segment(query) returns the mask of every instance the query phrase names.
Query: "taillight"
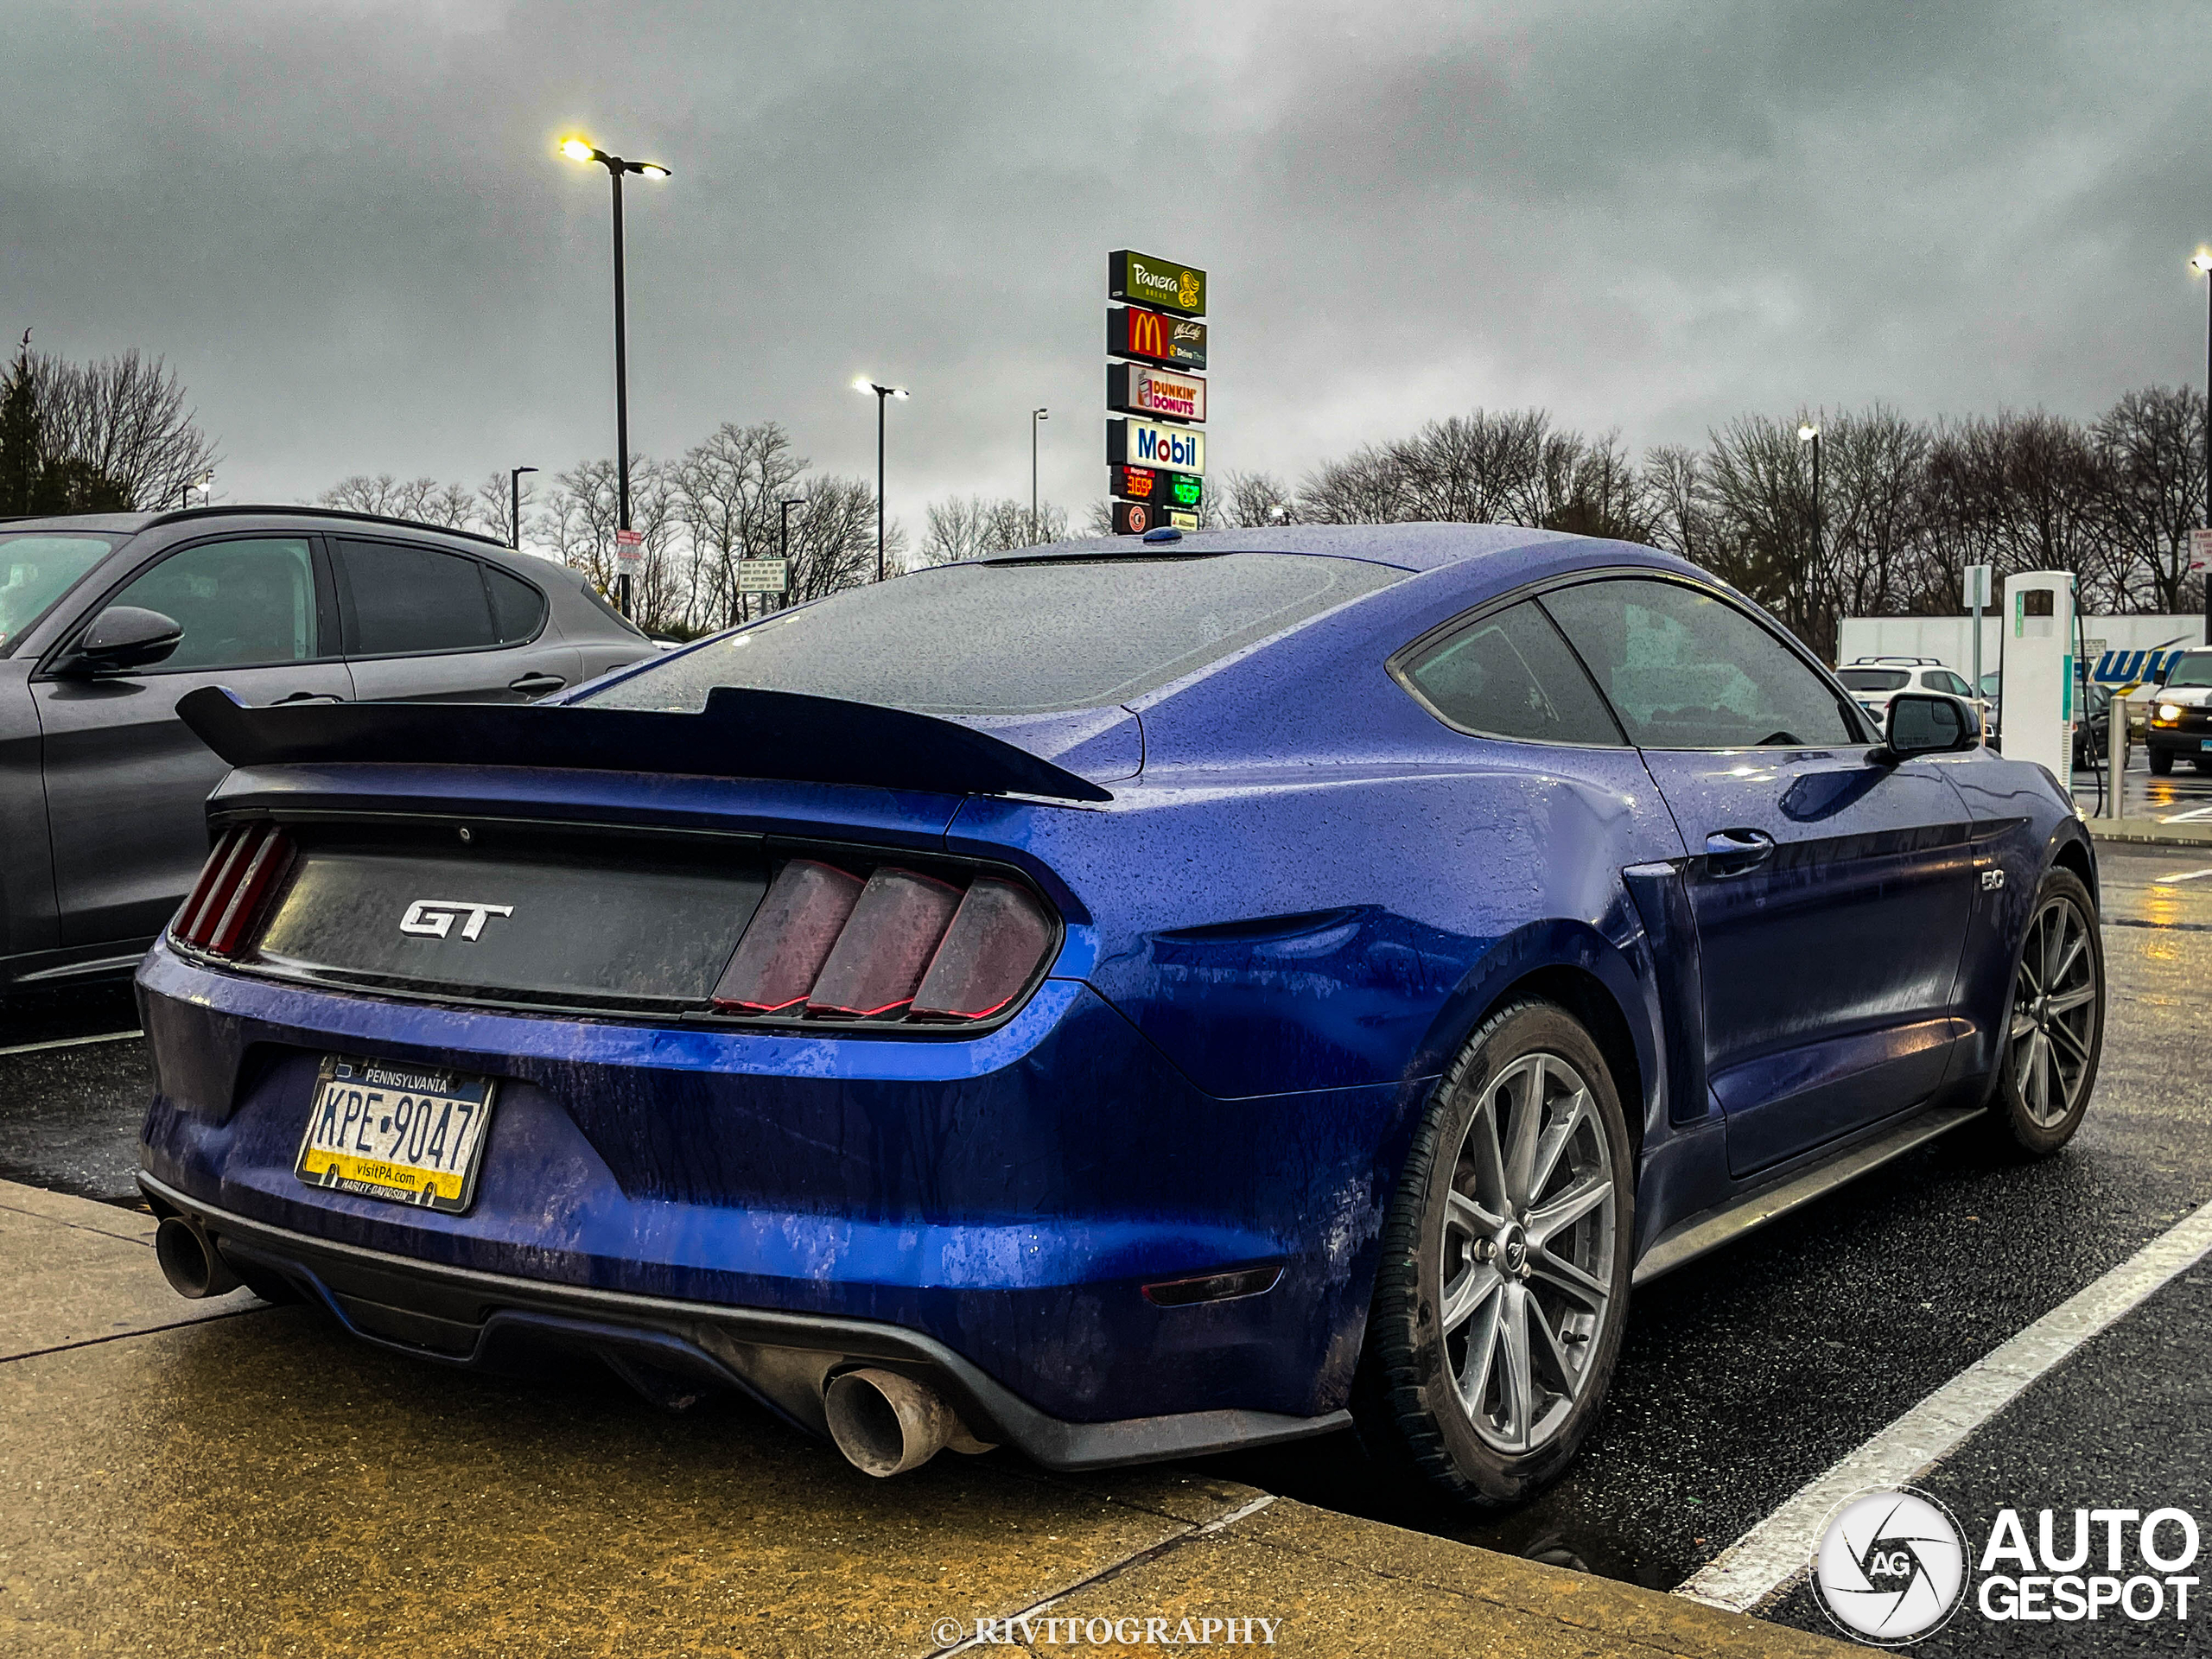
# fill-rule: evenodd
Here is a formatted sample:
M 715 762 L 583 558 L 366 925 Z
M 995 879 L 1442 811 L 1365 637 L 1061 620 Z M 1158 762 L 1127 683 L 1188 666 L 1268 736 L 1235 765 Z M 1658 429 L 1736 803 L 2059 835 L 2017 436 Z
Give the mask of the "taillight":
M 866 884 L 861 879 L 818 861 L 794 858 L 785 865 L 771 886 L 713 992 L 713 1006 L 725 1012 L 772 1014 L 802 1008 Z
M 296 851 L 290 837 L 275 826 L 265 823 L 238 827 L 226 833 L 213 848 L 197 882 L 170 925 L 173 938 L 214 955 L 233 955 L 291 867 Z
M 1021 887 L 996 877 L 982 876 L 971 883 L 913 998 L 910 1016 L 917 1020 L 956 1021 L 988 1019 L 1004 1008 L 1026 986 L 1051 941 L 1052 922 L 1037 900 Z
M 1026 888 L 1001 877 L 980 874 L 967 882 L 899 866 L 881 865 L 863 879 L 819 861 L 794 857 L 779 869 L 715 988 L 712 1004 L 719 1014 L 842 1022 L 961 1024 L 987 1020 L 1004 1011 L 1033 982 L 1053 941 L 1051 913 Z
M 961 902 L 961 889 L 950 883 L 912 870 L 886 867 L 872 874 L 807 999 L 808 1015 L 872 1020 L 902 1015 L 912 1001 L 935 952 Z

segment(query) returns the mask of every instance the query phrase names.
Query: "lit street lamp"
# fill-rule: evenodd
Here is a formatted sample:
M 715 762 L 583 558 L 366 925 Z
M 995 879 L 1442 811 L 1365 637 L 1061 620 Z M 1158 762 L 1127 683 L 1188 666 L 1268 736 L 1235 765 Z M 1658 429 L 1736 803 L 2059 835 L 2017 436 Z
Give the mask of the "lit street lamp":
M 1039 423 L 1049 418 L 1048 409 L 1042 407 L 1033 410 L 1032 423 L 1033 450 L 1033 493 L 1030 541 L 1032 545 L 1039 544 L 1038 454 L 1038 434 Z
M 627 531 L 631 528 L 626 408 L 626 352 L 622 180 L 626 172 L 659 179 L 671 176 L 671 169 L 657 162 L 631 161 L 607 154 L 581 137 L 570 136 L 558 143 L 558 153 L 575 162 L 600 163 L 608 170 L 612 185 L 613 214 L 614 334 L 615 337 L 619 531 Z M 626 572 L 618 577 L 618 604 L 626 618 L 631 612 L 631 579 Z
M 877 384 L 866 374 L 855 378 L 852 385 L 856 391 L 875 393 L 878 402 L 879 422 L 878 467 L 878 555 L 876 579 L 879 582 L 885 578 L 885 406 L 889 398 L 906 399 L 910 395 L 906 389 Z
M 519 477 L 524 474 L 533 474 L 538 470 L 533 467 L 514 467 L 510 468 L 511 480 L 511 547 L 518 551 L 520 547 L 519 534 L 520 526 L 519 508 Z
M 1820 429 L 1816 424 L 1802 423 L 1797 431 L 1801 444 L 1809 444 L 1811 448 L 1814 558 L 1817 566 L 1822 552 L 1822 517 Z
M 2207 412 L 2205 442 L 2207 472 L 2205 524 L 2212 527 L 2212 281 L 2208 281 L 2207 375 Z M 2205 643 L 2212 645 L 2212 569 L 2205 571 Z M 2190 262 L 2194 270 L 2212 279 L 2212 250 L 2200 250 Z

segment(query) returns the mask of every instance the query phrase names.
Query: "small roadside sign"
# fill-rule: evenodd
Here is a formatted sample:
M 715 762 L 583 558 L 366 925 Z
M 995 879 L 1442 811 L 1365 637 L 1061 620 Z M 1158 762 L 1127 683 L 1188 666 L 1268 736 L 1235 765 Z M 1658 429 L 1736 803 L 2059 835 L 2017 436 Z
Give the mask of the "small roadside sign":
M 2191 572 L 2202 572 L 2212 570 L 2212 529 L 2196 528 L 2190 531 L 2189 569 Z
M 1987 608 L 1991 607 L 1993 566 L 1986 564 L 1969 564 L 1963 569 L 1964 603 L 1969 607 Z
M 788 586 L 788 561 L 781 558 L 741 560 L 735 565 L 740 593 L 785 593 Z
M 615 555 L 618 563 L 626 567 L 642 563 L 642 533 L 633 530 L 618 530 L 615 533 Z

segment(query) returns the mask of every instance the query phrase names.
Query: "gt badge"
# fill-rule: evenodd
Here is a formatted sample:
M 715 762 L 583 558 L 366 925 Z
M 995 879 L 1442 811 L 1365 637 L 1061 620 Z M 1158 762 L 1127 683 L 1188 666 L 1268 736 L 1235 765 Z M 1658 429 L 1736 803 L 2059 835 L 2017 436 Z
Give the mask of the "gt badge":
M 405 934 L 446 938 L 456 918 L 466 918 L 459 937 L 472 943 L 479 938 L 490 916 L 511 917 L 512 906 L 460 901 L 419 899 L 411 902 L 398 926 Z

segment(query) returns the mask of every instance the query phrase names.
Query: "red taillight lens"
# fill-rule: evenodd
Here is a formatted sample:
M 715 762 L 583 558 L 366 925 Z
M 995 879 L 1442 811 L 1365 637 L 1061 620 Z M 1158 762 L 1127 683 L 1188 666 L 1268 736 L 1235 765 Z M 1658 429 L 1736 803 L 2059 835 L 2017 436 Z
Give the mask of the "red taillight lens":
M 895 1017 L 906 1011 L 963 898 L 960 887 L 913 870 L 886 867 L 873 873 L 806 1001 L 808 1015 L 870 1019 Z
M 971 883 L 913 998 L 910 1016 L 917 1020 L 952 1021 L 982 1020 L 997 1014 L 1020 995 L 1035 972 L 1052 939 L 1052 920 L 1033 896 L 1012 882 L 983 875 Z
M 193 890 L 172 925 L 172 935 L 182 942 L 218 955 L 232 955 L 249 935 L 252 925 L 291 868 L 296 850 L 289 835 L 265 823 L 232 830 L 219 841 Z
M 866 885 L 862 880 L 823 862 L 793 858 L 778 873 L 712 995 L 715 1007 L 732 1012 L 768 1014 L 803 1007 Z
M 969 1024 L 998 1016 L 1021 996 L 1045 963 L 1056 935 L 1056 918 L 1037 896 L 1015 881 L 992 874 L 931 874 L 902 866 L 880 866 L 863 878 L 820 861 L 792 857 L 778 871 L 716 986 L 712 1001 L 716 1012 L 736 1016 L 801 1018 L 811 1022 Z

